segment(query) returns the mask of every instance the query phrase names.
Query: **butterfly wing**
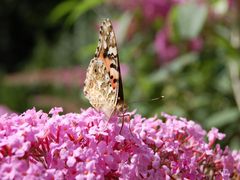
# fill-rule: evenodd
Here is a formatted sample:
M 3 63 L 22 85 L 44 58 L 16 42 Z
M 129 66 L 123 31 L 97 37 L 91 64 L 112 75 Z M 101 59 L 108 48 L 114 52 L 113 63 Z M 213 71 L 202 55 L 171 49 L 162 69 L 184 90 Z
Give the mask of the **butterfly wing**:
M 89 101 L 92 106 L 98 110 L 101 110 L 110 118 L 112 114 L 116 109 L 117 104 L 123 101 L 123 94 L 121 77 L 120 70 L 118 54 L 116 40 L 111 21 L 107 19 L 103 21 L 103 22 L 100 28 L 100 32 L 98 45 L 95 53 L 95 57 L 91 61 L 87 70 L 86 78 L 85 83 L 84 89 L 84 93 L 86 97 Z

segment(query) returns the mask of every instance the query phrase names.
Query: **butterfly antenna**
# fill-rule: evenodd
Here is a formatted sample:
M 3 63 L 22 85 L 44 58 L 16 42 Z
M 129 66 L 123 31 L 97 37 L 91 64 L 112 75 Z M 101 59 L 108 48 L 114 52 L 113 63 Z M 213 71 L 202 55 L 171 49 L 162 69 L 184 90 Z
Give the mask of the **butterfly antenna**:
M 164 99 L 164 96 L 162 96 L 155 98 L 151 99 L 151 101 L 155 101 Z
M 145 103 L 148 102 L 156 101 L 164 99 L 164 96 L 159 96 L 161 97 L 158 97 L 151 99 L 147 101 L 145 100 L 133 101 L 128 104 L 143 102 Z M 123 113 L 122 119 L 122 123 L 120 131 L 120 135 L 121 133 L 124 125 L 125 117 L 126 117 L 125 114 L 127 110 L 127 108 Z M 129 123 L 129 129 L 132 136 L 133 136 L 130 125 L 130 121 Z M 128 114 L 127 116 L 129 116 Z
M 145 103 L 155 101 L 161 100 L 165 98 L 164 96 L 159 96 L 161 97 L 157 97 L 149 100 L 140 100 L 129 102 L 129 104 L 139 103 L 140 102 Z

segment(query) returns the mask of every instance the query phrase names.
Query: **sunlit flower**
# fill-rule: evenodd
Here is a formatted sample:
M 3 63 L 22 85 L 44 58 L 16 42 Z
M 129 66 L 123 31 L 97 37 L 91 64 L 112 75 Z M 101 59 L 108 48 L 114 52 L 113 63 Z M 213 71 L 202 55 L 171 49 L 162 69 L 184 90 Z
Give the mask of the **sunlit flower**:
M 162 115 L 163 121 L 155 117 L 147 119 L 136 114 L 132 117 L 130 122 L 125 122 L 120 135 L 121 125 L 117 122 L 123 118 L 114 116 L 107 122 L 103 113 L 98 112 L 92 108 L 83 111 L 79 114 L 75 113 L 62 114 L 62 108 L 53 108 L 48 114 L 34 109 L 30 109 L 20 115 L 13 114 L 0 116 L 0 176 L 4 179 L 143 179 L 169 179 L 173 178 L 180 179 L 205 179 L 212 178 L 228 179 L 232 177 L 239 177 L 240 171 L 240 153 L 236 151 L 232 152 L 228 148 L 222 149 L 218 144 L 214 145 L 217 140 L 222 140 L 223 136 L 215 127 L 208 133 L 193 121 L 189 121 L 184 118 L 180 118 L 163 113 Z M 207 135 L 208 142 L 204 141 Z

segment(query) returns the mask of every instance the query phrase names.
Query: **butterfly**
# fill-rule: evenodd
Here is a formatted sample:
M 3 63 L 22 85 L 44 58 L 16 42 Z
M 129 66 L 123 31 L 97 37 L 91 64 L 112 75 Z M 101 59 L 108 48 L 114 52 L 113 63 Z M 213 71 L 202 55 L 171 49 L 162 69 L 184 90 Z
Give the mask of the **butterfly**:
M 116 38 L 111 21 L 109 19 L 105 19 L 100 26 L 99 39 L 94 58 L 91 60 L 89 65 L 87 69 L 86 78 L 84 84 L 84 96 L 88 99 L 90 103 L 96 110 L 104 112 L 108 119 L 114 114 L 118 114 L 125 111 L 126 107 L 124 102 L 123 89 L 120 67 L 117 47 Z

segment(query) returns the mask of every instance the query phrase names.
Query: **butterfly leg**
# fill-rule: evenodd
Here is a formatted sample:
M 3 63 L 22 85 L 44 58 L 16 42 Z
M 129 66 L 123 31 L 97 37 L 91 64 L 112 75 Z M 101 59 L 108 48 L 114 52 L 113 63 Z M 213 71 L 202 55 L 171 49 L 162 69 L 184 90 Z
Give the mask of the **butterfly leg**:
M 119 117 L 122 117 L 122 123 L 121 128 L 119 133 L 121 134 L 124 124 L 125 120 L 125 117 L 128 117 L 129 127 L 130 132 L 132 136 L 133 136 L 130 126 L 130 120 L 131 116 L 132 115 L 128 114 L 123 113 L 123 115 Z

